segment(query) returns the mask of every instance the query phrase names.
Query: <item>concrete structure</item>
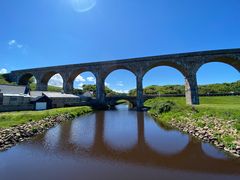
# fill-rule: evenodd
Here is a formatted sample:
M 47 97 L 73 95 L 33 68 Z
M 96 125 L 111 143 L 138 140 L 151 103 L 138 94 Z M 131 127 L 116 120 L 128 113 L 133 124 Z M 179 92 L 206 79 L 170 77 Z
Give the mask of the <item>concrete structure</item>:
M 240 73 L 240 49 L 230 49 L 226 50 L 221 50 L 198 52 L 178 54 L 157 56 L 148 57 L 131 59 L 109 61 L 78 64 L 59 66 L 40 68 L 13 71 L 9 74 L 9 78 L 13 81 L 20 85 L 26 85 L 29 79 L 33 76 L 37 79 L 37 90 L 46 91 L 49 79 L 54 75 L 58 73 L 62 76 L 63 80 L 63 88 L 65 93 L 71 93 L 73 90 L 73 82 L 76 77 L 81 73 L 88 71 L 92 72 L 95 75 L 97 88 L 96 92 L 97 100 L 99 104 L 105 104 L 105 94 L 104 87 L 105 80 L 108 75 L 115 70 L 121 69 L 125 69 L 130 71 L 136 76 L 137 98 L 136 103 L 139 110 L 143 107 L 143 86 L 142 81 L 145 74 L 151 69 L 158 66 L 169 66 L 174 68 L 181 72 L 185 78 L 185 92 L 186 100 L 187 104 L 199 104 L 199 100 L 196 74 L 199 68 L 203 65 L 210 62 L 222 62 L 230 65 L 237 69 Z

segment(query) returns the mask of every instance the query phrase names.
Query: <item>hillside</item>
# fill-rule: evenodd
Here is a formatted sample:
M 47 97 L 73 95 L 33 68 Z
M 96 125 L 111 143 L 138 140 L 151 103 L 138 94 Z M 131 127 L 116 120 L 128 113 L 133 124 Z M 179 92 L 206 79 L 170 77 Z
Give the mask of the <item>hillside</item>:
M 229 93 L 233 92 L 236 93 L 240 93 L 240 81 L 235 81 L 237 82 L 229 83 L 224 83 L 220 84 L 220 83 L 215 84 L 201 85 L 198 86 L 199 94 L 212 94 L 225 93 Z M 185 94 L 185 86 L 183 85 L 166 85 L 164 86 L 152 85 L 145 88 L 144 89 L 144 94 L 154 95 L 165 94 Z M 136 89 L 132 89 L 134 90 L 130 90 L 130 95 L 136 95 Z

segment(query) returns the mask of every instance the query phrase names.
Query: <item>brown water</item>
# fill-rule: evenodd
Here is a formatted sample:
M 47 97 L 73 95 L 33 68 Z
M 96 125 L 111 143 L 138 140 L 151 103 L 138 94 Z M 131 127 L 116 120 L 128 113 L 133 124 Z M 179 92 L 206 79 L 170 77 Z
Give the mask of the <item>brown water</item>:
M 210 145 L 199 142 L 187 135 L 172 129 L 167 129 L 161 126 L 145 113 L 132 111 L 127 111 L 126 106 L 120 105 L 119 110 L 111 111 L 101 111 L 63 123 L 55 127 L 27 142 L 23 142 L 7 151 L 0 153 L 0 180 L 15 179 L 81 179 L 85 180 L 90 179 L 102 180 L 113 179 L 135 179 L 139 180 L 144 179 L 216 179 L 240 179 L 240 164 L 239 160 L 234 160 L 230 158 Z

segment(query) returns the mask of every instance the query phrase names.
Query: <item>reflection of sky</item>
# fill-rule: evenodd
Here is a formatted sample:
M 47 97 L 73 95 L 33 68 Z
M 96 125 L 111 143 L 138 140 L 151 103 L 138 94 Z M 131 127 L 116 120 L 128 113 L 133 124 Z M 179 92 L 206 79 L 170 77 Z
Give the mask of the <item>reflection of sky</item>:
M 61 126 L 56 126 L 56 127 L 49 129 L 46 133 L 44 139 L 44 146 L 45 148 L 50 150 L 55 149 L 56 149 L 57 145 L 58 145 L 61 131 Z
M 96 124 L 95 115 L 91 114 L 92 115 L 82 117 L 78 119 L 75 119 L 72 123 L 71 130 L 71 134 L 70 141 L 73 143 L 82 147 L 89 148 L 93 145 L 94 141 L 95 132 L 95 128 Z
M 154 150 L 162 154 L 170 155 L 179 153 L 188 145 L 189 139 L 188 135 L 185 135 L 178 131 L 174 130 L 168 131 L 161 128 L 155 123 L 153 121 L 150 117 L 146 116 L 145 117 L 145 123 L 144 127 L 145 135 L 145 142 Z
M 225 155 L 224 152 L 219 151 L 217 148 L 212 145 L 208 143 L 202 143 L 201 147 L 202 147 L 203 152 L 207 155 L 214 158 L 221 159 L 227 159 L 226 153 Z
M 123 150 L 130 149 L 136 144 L 138 139 L 137 122 L 136 114 L 129 111 L 121 111 L 121 113 L 118 112 L 120 111 L 109 111 L 109 112 L 105 114 L 104 131 L 104 141 L 114 149 L 118 149 Z

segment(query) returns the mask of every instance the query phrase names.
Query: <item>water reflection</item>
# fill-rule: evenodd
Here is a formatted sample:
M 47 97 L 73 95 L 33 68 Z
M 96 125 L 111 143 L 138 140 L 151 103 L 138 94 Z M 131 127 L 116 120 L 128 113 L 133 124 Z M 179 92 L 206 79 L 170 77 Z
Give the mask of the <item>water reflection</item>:
M 155 123 L 152 122 L 152 119 L 145 115 L 145 122 L 144 126 L 145 130 L 145 140 L 149 147 L 154 150 L 161 154 L 170 155 L 178 154 L 179 153 L 185 149 L 189 142 L 189 136 L 178 131 L 174 130 L 167 130 L 159 127 L 159 124 Z
M 104 141 L 112 148 L 116 150 L 127 150 L 133 148 L 137 142 L 138 138 L 137 120 L 134 114 L 130 111 L 109 111 L 109 112 L 105 114 L 104 129 Z
M 94 117 L 96 115 L 92 114 L 91 115 L 85 116 L 76 120 L 72 122 L 71 129 L 71 133 L 70 131 L 71 137 L 71 143 L 72 143 L 85 148 L 89 148 L 93 145 L 94 141 L 95 132 L 96 120 Z
M 201 143 L 195 139 L 191 138 L 187 135 L 175 130 L 167 129 L 158 124 L 144 112 L 127 111 L 122 105 L 123 110 L 119 111 L 99 111 L 93 114 L 83 117 L 81 117 L 69 122 L 63 123 L 61 127 L 60 143 L 58 151 L 62 153 L 69 153 L 73 155 L 82 156 L 100 157 L 112 160 L 145 165 L 146 164 L 153 166 L 161 166 L 178 169 L 184 169 L 207 172 L 239 172 L 239 161 L 235 162 L 231 161 L 225 154 L 215 149 L 214 150 L 206 145 Z M 47 142 L 50 137 L 46 134 L 43 144 Z M 229 166 L 226 168 L 226 163 Z
M 219 159 L 227 159 L 226 155 L 222 152 L 217 149 L 217 148 L 212 145 L 208 143 L 202 143 L 202 149 L 205 154 L 211 157 Z
M 223 153 L 218 151 L 207 144 L 202 144 L 197 140 L 175 130 L 167 129 L 158 124 L 145 113 L 125 110 L 121 111 L 99 111 L 93 114 L 78 118 L 72 121 L 65 122 L 30 141 L 22 143 L 8 151 L 0 154 L 0 175 L 6 174 L 19 168 L 20 164 L 23 169 L 25 165 L 29 172 L 36 166 L 36 168 L 43 167 L 48 167 L 44 172 L 52 172 L 55 167 L 63 168 L 63 172 L 75 170 L 78 177 L 99 179 L 99 173 L 103 179 L 114 179 L 125 179 L 118 177 L 123 177 L 126 172 L 134 174 L 131 179 L 147 179 L 150 177 L 143 175 L 150 173 L 150 169 L 154 167 L 156 177 L 162 177 L 164 173 L 166 177 L 172 177 L 175 171 L 180 171 L 179 176 L 191 179 L 194 171 L 194 178 L 198 172 L 202 175 L 210 174 L 221 175 L 222 179 L 227 179 L 220 174 L 230 175 L 236 179 L 240 176 L 240 162 L 229 158 Z M 28 166 L 33 163 L 35 166 Z M 21 164 L 26 161 L 26 165 Z M 190 176 L 185 176 L 187 172 Z M 22 157 L 22 155 L 26 157 L 20 158 L 15 157 Z M 39 159 L 45 159 L 40 162 Z M 180 177 L 175 175 L 175 178 Z
M 44 147 L 47 149 L 52 150 L 56 149 L 59 143 L 60 137 L 60 126 L 57 126 L 46 132 L 44 139 Z

